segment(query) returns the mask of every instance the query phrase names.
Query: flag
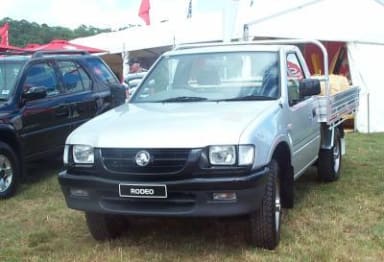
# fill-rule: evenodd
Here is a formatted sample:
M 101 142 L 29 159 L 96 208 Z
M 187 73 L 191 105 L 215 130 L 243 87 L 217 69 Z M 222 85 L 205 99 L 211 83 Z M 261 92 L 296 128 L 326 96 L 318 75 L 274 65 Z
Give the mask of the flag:
M 1 27 L 0 28 L 0 39 L 1 37 L 0 45 L 7 46 L 9 45 L 8 36 L 9 25 L 10 24 L 6 23 Z
M 150 25 L 150 15 L 149 17 L 150 4 L 149 0 L 142 0 L 140 6 L 138 15 L 143 19 L 146 24 L 146 25 Z
M 188 19 L 192 18 L 192 0 L 189 0 L 187 11 L 187 17 Z

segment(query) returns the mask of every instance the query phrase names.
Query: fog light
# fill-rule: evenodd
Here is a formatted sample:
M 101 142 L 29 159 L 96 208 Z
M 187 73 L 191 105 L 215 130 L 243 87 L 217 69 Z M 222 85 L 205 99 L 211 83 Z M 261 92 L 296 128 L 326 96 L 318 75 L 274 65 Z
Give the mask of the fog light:
M 82 189 L 74 188 L 70 188 L 70 195 L 74 197 L 88 197 L 89 195 L 88 191 Z
M 219 193 L 213 193 L 213 200 L 224 201 L 232 201 L 237 200 L 237 196 L 236 193 L 232 192 L 221 192 Z

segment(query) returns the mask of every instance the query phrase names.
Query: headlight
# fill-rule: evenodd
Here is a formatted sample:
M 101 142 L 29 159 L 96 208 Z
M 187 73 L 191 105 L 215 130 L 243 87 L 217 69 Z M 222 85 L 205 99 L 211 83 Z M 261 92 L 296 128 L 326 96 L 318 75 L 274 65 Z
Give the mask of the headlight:
M 239 165 L 249 165 L 253 164 L 255 157 L 255 149 L 253 145 L 240 145 L 239 148 Z
M 227 145 L 224 145 L 220 146 L 210 146 L 209 149 L 209 160 L 212 165 L 234 165 L 236 162 L 236 151 L 235 146 Z
M 73 153 L 73 159 L 76 164 L 93 164 L 94 162 L 94 150 L 92 146 L 84 145 L 73 145 L 72 151 Z

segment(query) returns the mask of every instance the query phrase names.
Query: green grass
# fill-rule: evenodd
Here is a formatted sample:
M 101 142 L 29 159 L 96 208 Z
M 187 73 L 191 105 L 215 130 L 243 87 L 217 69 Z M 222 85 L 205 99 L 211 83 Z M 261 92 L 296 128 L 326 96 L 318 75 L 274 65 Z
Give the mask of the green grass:
M 295 183 L 295 208 L 284 214 L 280 246 L 273 252 L 250 247 L 247 243 L 244 235 L 247 229 L 245 221 L 237 219 L 144 219 L 133 222 L 121 238 L 110 242 L 99 243 L 93 240 L 87 230 L 83 214 L 67 208 L 57 180 L 58 165 L 48 165 L 44 163 L 35 167 L 29 171 L 35 175 L 21 186 L 21 190 L 14 198 L 0 202 L 0 261 L 384 261 L 384 134 L 367 135 L 351 133 L 346 135 L 347 143 L 347 155 L 343 158 L 342 177 L 336 183 L 321 183 L 316 180 L 316 169 L 311 170 Z

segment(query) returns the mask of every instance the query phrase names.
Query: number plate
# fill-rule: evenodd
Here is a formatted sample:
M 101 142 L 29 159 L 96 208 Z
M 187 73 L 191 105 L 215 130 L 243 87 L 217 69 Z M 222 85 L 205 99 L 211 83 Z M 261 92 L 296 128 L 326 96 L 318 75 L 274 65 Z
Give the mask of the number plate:
M 167 198 L 167 190 L 166 185 L 152 184 L 119 184 L 119 193 L 120 197 L 141 198 Z

